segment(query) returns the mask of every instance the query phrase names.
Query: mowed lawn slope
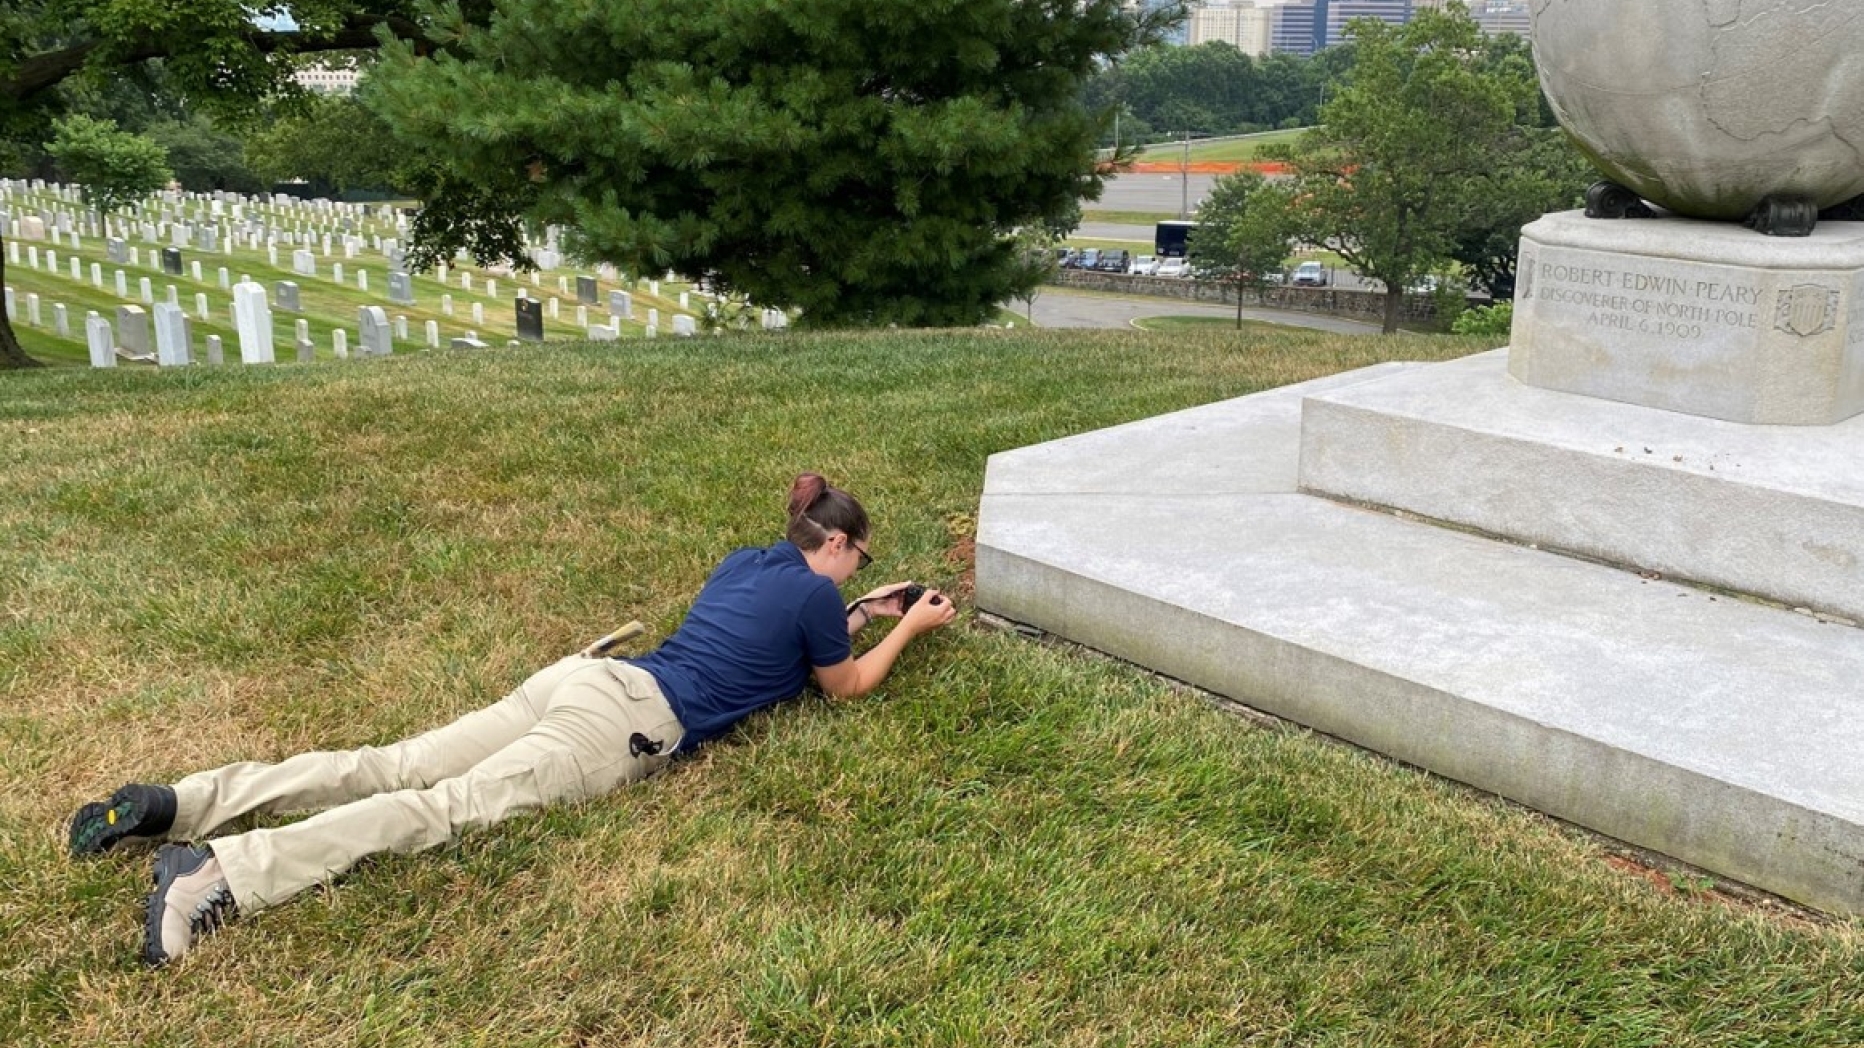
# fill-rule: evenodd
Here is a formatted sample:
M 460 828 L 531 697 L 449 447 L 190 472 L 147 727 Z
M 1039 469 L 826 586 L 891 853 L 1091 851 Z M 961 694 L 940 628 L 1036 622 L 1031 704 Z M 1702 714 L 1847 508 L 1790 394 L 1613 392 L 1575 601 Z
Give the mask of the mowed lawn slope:
M 67 860 L 62 819 L 126 779 L 166 780 L 222 762 L 389 741 L 495 700 L 537 667 L 633 617 L 665 635 L 723 552 L 780 536 L 782 493 L 795 471 L 817 468 L 862 496 L 876 518 L 875 565 L 852 590 L 907 576 L 961 591 L 987 454 L 1387 359 L 1441 359 L 1487 347 L 1460 340 L 1343 338 L 1294 332 L 1042 333 L 983 331 L 746 337 L 401 356 L 365 363 L 0 375 L 0 957 L 0 1045 L 1522 1045 L 1839 1045 L 1864 1043 L 1864 925 L 1733 900 L 1705 883 L 1625 865 L 1600 843 L 1531 813 L 1299 730 L 1263 727 L 1215 709 L 1195 693 L 1095 654 L 986 627 L 969 616 L 913 647 L 880 692 L 856 702 L 804 698 L 648 783 L 590 803 L 516 820 L 425 854 L 371 861 L 337 884 L 236 924 L 174 969 L 147 973 L 136 964 L 148 854 Z

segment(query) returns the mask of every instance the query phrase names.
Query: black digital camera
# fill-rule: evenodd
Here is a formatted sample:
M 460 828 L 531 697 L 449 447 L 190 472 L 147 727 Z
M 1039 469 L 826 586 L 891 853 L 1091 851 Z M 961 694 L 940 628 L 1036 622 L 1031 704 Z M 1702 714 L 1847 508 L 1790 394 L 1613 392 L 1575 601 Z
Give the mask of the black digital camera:
M 899 592 L 901 604 L 901 611 L 902 615 L 916 603 L 926 595 L 927 589 L 916 584 L 910 584 Z M 934 597 L 932 603 L 936 604 L 940 602 L 940 598 Z

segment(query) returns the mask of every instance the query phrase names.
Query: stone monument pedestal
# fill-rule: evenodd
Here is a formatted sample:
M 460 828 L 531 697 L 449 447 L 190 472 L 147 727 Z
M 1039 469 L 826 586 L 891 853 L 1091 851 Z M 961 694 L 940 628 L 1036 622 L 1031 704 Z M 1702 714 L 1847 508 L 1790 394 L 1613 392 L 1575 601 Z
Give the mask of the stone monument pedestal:
M 1808 238 L 1769 238 L 1737 225 L 1664 215 L 1654 219 L 1599 221 L 1569 211 L 1544 217 L 1523 229 L 1510 374 L 1534 386 L 1749 424 L 1830 425 L 1864 413 L 1864 222 L 1826 222 Z
M 1385 365 L 993 456 L 987 469 L 977 544 L 977 601 L 983 607 L 1638 845 L 1815 906 L 1858 914 L 1864 907 L 1864 577 L 1864 394 L 1858 387 L 1864 229 L 1828 222 L 1811 241 L 1772 241 L 1737 227 L 1553 218 L 1528 228 L 1514 348 L 1438 365 Z M 1727 313 L 1661 319 L 1691 327 L 1687 336 L 1638 326 L 1666 305 Z

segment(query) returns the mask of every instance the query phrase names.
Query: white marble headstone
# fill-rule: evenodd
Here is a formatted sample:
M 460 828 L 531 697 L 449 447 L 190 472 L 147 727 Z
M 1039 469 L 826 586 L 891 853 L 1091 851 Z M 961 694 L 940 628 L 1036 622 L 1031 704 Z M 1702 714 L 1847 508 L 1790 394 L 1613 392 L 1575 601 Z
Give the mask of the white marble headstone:
M 245 280 L 233 288 L 233 306 L 240 345 L 241 359 L 244 364 L 270 364 L 275 362 L 272 319 L 265 289 L 256 283 Z

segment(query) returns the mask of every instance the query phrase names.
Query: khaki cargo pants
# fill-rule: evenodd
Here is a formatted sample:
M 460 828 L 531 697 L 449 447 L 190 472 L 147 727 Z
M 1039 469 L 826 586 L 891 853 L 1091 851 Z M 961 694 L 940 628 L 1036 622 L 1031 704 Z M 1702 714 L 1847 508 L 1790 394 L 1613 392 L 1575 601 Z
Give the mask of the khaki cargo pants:
M 251 913 L 282 901 L 378 852 L 415 852 L 445 842 L 465 827 L 490 825 L 516 813 L 597 796 L 664 767 L 684 732 L 653 677 L 642 669 L 612 660 L 577 655 L 537 672 L 502 701 L 425 734 L 389 746 L 302 754 L 276 764 L 241 763 L 193 775 L 175 784 L 178 811 L 170 839 L 198 839 L 246 812 L 322 811 L 298 823 L 209 840 L 242 912 Z

